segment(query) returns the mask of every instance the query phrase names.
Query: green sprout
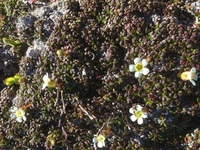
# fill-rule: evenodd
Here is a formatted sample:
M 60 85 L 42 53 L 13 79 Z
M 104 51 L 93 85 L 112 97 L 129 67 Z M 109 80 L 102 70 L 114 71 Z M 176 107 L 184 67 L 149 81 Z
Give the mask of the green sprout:
M 14 48 L 15 47 L 21 44 L 22 43 L 18 40 L 15 40 L 10 37 L 7 38 L 5 37 L 3 38 L 2 39 L 4 43 L 5 44 L 10 46 Z
M 9 77 L 4 80 L 3 83 L 8 86 L 12 86 L 14 84 L 19 84 L 19 79 L 22 77 L 18 74 L 17 74 L 13 77 Z

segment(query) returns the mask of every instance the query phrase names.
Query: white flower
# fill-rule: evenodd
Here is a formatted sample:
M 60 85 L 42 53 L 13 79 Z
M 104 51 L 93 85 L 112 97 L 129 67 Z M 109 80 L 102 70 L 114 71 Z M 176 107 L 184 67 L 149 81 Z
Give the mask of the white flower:
M 148 65 L 148 61 L 145 59 L 144 58 L 141 62 L 141 58 L 135 58 L 134 60 L 134 64 L 130 64 L 129 66 L 129 70 L 130 72 L 134 72 L 135 70 L 135 77 L 137 78 L 141 78 L 142 74 L 145 75 L 147 75 L 149 73 L 149 69 L 145 67 Z
M 82 71 L 82 76 L 86 76 L 87 75 L 85 67 Z
M 130 108 L 129 111 L 131 114 L 134 114 L 132 115 L 131 116 L 130 118 L 133 122 L 137 120 L 138 125 L 139 124 L 143 124 L 143 118 L 147 118 L 147 114 L 142 111 L 142 109 L 143 107 L 139 105 L 136 105 L 136 109 Z
M 93 141 L 94 145 L 94 148 L 96 148 L 96 144 L 98 148 L 102 148 L 105 147 L 105 139 L 106 139 L 104 135 L 100 134 L 101 135 L 94 135 Z
M 42 88 L 43 89 L 45 89 L 47 87 L 56 87 L 57 84 L 56 81 L 55 81 L 50 78 L 49 77 L 48 73 L 45 73 L 47 74 L 43 76 L 43 83 L 44 81 Z
M 15 107 L 13 107 L 13 109 L 12 107 L 10 111 L 11 113 L 10 117 L 13 119 L 15 119 L 19 122 L 26 121 L 25 112 L 23 109 Z
M 196 73 L 196 68 L 193 67 L 190 71 L 183 72 L 181 75 L 181 79 L 187 81 L 185 80 L 189 80 L 195 87 L 196 85 L 195 81 L 198 79 L 198 75 Z

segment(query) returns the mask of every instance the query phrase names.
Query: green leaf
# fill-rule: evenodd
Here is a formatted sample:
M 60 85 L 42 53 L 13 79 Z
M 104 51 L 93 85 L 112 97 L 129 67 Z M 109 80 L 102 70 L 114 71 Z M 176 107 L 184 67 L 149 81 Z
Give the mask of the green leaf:
M 15 78 L 14 77 L 10 77 L 6 79 L 2 82 L 6 85 L 9 86 L 10 86 L 14 84 L 15 84 Z
M 18 40 L 11 39 L 3 37 L 5 38 L 2 39 L 4 43 L 12 47 L 14 47 L 21 44 L 22 43 Z
M 15 84 L 19 84 L 19 82 L 18 82 L 21 77 L 19 74 L 17 74 L 14 76 L 15 82 Z

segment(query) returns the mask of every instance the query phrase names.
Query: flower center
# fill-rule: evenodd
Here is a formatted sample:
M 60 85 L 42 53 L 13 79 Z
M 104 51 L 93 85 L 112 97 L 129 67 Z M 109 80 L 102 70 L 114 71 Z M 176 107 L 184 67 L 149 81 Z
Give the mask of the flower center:
M 195 74 L 193 73 L 190 74 L 190 79 L 194 79 Z
M 143 68 L 143 67 L 142 63 L 139 63 L 135 65 L 135 70 L 138 72 L 142 70 Z
M 18 117 L 22 117 L 23 115 L 21 112 L 21 110 L 17 110 L 16 113 L 17 118 Z
M 135 114 L 137 118 L 141 118 L 142 116 L 142 111 L 141 110 L 137 110 L 136 109 Z
M 53 80 L 50 80 L 48 83 L 48 87 L 56 87 L 57 83 Z
M 97 141 L 100 142 L 104 142 L 105 139 L 104 136 L 100 135 L 97 137 Z

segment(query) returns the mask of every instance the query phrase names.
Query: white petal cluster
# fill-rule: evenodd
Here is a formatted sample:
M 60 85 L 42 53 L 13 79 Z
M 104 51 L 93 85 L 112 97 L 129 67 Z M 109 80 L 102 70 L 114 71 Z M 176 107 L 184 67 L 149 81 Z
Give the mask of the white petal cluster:
M 143 107 L 139 105 L 136 105 L 136 108 L 132 108 L 132 106 L 129 110 L 129 112 L 132 114 L 130 118 L 134 123 L 137 119 L 137 123 L 139 124 L 143 124 L 143 118 L 147 118 L 147 114 L 143 112 L 142 108 L 143 110 Z
M 47 74 L 43 76 L 43 84 L 42 89 L 45 89 L 47 87 L 52 87 L 50 88 L 56 87 L 57 84 L 56 81 L 55 81 L 49 77 L 48 73 L 45 73 Z
M 19 122 L 26 121 L 25 111 L 23 109 L 15 107 L 13 107 L 10 109 L 11 115 L 9 116 L 13 119 L 17 119 L 15 120 Z
M 197 81 L 198 77 L 198 75 L 196 73 L 196 68 L 193 67 L 190 71 L 186 71 L 181 74 L 181 79 L 184 80 L 189 80 L 195 87 L 196 85 L 195 81 Z
M 98 135 L 94 135 L 93 142 L 95 150 L 98 146 L 98 148 L 102 148 L 105 147 L 105 139 L 106 139 L 104 135 L 100 134 Z
M 137 78 L 141 78 L 142 74 L 145 75 L 147 75 L 149 73 L 149 69 L 145 67 L 148 65 L 148 61 L 145 59 L 141 60 L 141 58 L 135 58 L 134 60 L 134 64 L 130 64 L 129 67 L 129 71 L 131 72 L 135 72 L 135 77 Z

